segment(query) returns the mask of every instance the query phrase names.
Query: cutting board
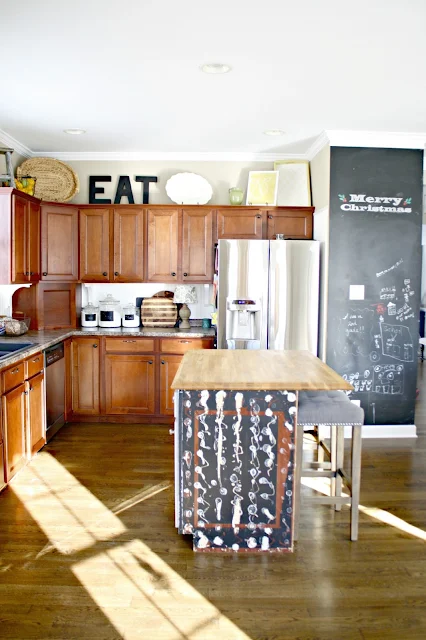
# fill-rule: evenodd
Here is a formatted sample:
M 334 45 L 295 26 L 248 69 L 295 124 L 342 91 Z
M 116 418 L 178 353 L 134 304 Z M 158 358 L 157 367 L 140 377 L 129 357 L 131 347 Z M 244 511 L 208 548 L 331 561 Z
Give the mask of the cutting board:
M 148 327 L 174 327 L 177 320 L 177 306 L 171 299 L 154 297 L 152 298 L 144 298 L 142 302 L 141 313 L 141 321 L 143 326 Z

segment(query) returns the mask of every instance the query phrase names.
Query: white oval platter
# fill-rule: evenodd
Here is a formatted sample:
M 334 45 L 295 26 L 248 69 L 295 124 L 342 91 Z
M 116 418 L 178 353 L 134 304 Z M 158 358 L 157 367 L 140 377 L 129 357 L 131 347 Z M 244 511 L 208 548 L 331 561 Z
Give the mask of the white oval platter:
M 173 175 L 166 183 L 166 192 L 169 198 L 177 204 L 198 205 L 206 204 L 211 199 L 213 192 L 212 187 L 206 179 L 197 174 L 184 172 Z

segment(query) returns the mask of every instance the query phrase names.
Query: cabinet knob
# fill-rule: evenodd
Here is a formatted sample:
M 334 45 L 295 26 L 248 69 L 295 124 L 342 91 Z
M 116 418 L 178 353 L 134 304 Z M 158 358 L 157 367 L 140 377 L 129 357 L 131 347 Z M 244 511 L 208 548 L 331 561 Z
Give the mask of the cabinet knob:
M 161 361 L 161 364 L 164 365 L 165 363 L 165 361 Z
M 188 276 L 188 273 L 183 273 L 184 278 L 185 277 Z
M 171 274 L 173 277 L 176 276 L 176 272 L 171 272 Z
M 102 274 L 105 278 L 107 276 L 107 272 L 103 272 Z
M 272 215 L 268 215 L 268 219 L 273 219 L 273 216 Z
M 135 340 L 123 340 L 124 343 L 134 343 L 137 341 Z
M 25 274 L 26 276 L 30 275 L 28 271 L 26 271 Z
M 93 348 L 98 348 L 98 345 L 97 344 L 93 344 Z
M 148 360 L 148 364 L 151 364 L 149 365 L 153 364 L 153 362 L 151 359 L 149 362 Z
M 114 276 L 118 276 L 119 274 L 119 272 L 114 272 Z
M 47 276 L 48 275 L 47 272 L 43 272 L 43 276 Z
M 261 217 L 261 215 L 256 215 L 256 218 L 260 219 Z
M 34 389 L 31 385 L 29 389 L 31 391 L 33 391 Z
M 24 391 L 24 395 L 28 395 L 28 391 Z

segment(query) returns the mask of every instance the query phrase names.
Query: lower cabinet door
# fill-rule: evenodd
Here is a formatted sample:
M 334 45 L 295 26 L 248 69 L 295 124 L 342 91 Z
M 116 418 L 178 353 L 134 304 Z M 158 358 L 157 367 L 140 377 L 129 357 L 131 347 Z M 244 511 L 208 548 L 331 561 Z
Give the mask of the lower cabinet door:
M 8 483 L 18 471 L 27 463 L 26 450 L 26 430 L 25 409 L 26 385 L 22 384 L 6 394 L 2 396 L 2 401 L 4 432 L 5 458 L 6 475 L 5 479 Z
M 78 337 L 72 339 L 72 408 L 74 413 L 84 415 L 99 415 L 100 411 L 100 361 L 99 352 L 100 338 L 94 337 Z
M 141 355 L 107 354 L 105 358 L 105 414 L 155 414 L 155 367 L 156 357 L 152 355 Z
M 160 414 L 169 415 L 173 415 L 174 411 L 173 398 L 174 392 L 170 387 L 181 361 L 183 356 L 175 355 L 165 355 L 160 357 Z
M 28 431 L 29 443 L 28 447 L 29 455 L 32 456 L 38 452 L 43 447 L 46 442 L 46 424 L 44 398 L 44 371 L 29 379 L 27 383 L 28 387 L 27 389 L 28 393 L 27 397 L 28 405 L 28 423 L 29 427 Z
M 4 451 L 4 447 L 3 442 L 0 442 L 0 491 L 5 485 L 6 487 L 5 474 L 5 470 Z

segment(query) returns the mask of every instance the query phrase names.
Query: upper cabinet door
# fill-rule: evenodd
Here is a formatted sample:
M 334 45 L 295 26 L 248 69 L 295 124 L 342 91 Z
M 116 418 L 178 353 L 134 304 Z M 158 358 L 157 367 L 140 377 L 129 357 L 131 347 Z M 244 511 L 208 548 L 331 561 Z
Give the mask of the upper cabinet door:
M 29 266 L 27 263 L 28 256 L 27 247 L 28 240 L 27 227 L 27 208 L 28 202 L 14 194 L 12 208 L 12 235 L 11 258 L 12 268 L 11 277 L 12 283 L 21 283 L 28 282 Z
M 144 224 L 145 218 L 143 209 L 122 209 L 114 209 L 113 216 L 113 242 L 114 244 L 113 282 L 144 282 Z
M 203 209 L 184 209 L 182 213 L 182 281 L 198 283 L 208 282 L 212 282 L 213 278 L 214 262 L 213 237 L 213 227 L 214 211 Z
M 285 238 L 292 239 L 312 239 L 313 233 L 313 215 L 314 207 L 298 207 L 296 208 L 286 207 L 267 210 L 267 239 L 274 239 L 277 234 L 283 234 Z
M 84 282 L 108 282 L 111 276 L 110 269 L 110 209 L 96 208 L 79 209 L 80 231 L 80 280 Z
M 218 239 L 262 239 L 263 235 L 263 228 L 265 225 L 265 219 L 266 215 L 264 211 L 254 209 L 231 207 L 233 208 L 217 209 L 217 221 Z
M 41 204 L 42 218 L 41 224 L 42 232 L 42 281 L 74 282 L 78 280 L 78 209 L 72 206 L 63 206 L 47 204 Z
M 39 203 L 29 201 L 27 207 L 27 253 L 27 266 L 29 270 L 28 279 L 31 282 L 38 282 L 40 279 L 40 261 L 41 239 L 41 208 Z
M 147 282 L 170 282 L 178 280 L 178 268 L 179 226 L 180 212 L 178 208 L 147 210 L 148 224 L 148 255 Z

